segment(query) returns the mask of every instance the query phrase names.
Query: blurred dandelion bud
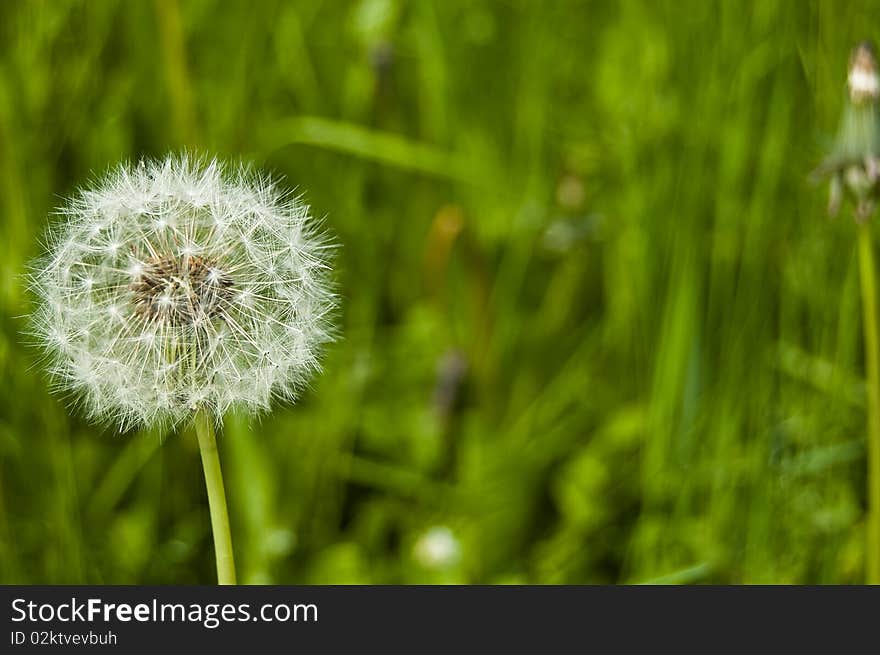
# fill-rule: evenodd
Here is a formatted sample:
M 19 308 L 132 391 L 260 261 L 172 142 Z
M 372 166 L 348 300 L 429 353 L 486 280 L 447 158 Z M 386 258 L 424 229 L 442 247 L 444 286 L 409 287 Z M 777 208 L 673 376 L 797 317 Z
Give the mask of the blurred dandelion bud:
M 583 206 L 586 199 L 586 192 L 583 180 L 579 176 L 571 174 L 565 174 L 560 180 L 557 186 L 556 195 L 556 199 L 559 206 L 566 211 L 573 212 L 580 210 Z
M 468 370 L 468 360 L 464 353 L 457 350 L 446 351 L 437 364 L 437 376 L 434 388 L 432 404 L 437 415 L 443 420 L 449 419 L 459 406 L 463 393 L 463 386 L 465 382 Z
M 830 188 L 828 210 L 833 217 L 838 213 L 845 192 L 849 193 L 855 203 L 855 215 L 858 221 L 864 221 L 873 213 L 877 200 L 880 175 L 880 121 L 878 117 L 878 101 L 880 97 L 880 83 L 875 52 L 870 43 L 864 42 L 855 47 L 851 56 L 847 80 L 848 96 L 833 151 L 813 173 L 813 179 L 830 178 Z
M 878 76 L 876 57 L 872 45 L 866 41 L 856 47 L 851 55 L 849 71 L 847 80 L 851 101 L 856 104 L 876 101 L 880 95 L 880 80 Z
M 426 531 L 417 541 L 414 547 L 414 555 L 416 559 L 422 566 L 432 569 L 440 569 L 454 566 L 460 561 L 461 551 L 459 541 L 447 526 L 435 526 Z
M 115 420 L 124 427 L 156 423 L 177 423 L 201 409 L 216 419 L 232 408 L 254 413 L 268 408 L 273 398 L 292 400 L 318 364 L 319 348 L 332 337 L 327 318 L 334 301 L 328 285 L 327 247 L 305 205 L 267 178 L 243 166 L 230 170 L 216 160 L 202 161 L 185 155 L 118 167 L 92 187 L 82 190 L 59 211 L 65 220 L 48 236 L 48 252 L 34 267 L 31 283 L 39 302 L 33 318 L 34 331 L 45 350 L 52 379 L 58 388 L 76 394 L 89 417 Z

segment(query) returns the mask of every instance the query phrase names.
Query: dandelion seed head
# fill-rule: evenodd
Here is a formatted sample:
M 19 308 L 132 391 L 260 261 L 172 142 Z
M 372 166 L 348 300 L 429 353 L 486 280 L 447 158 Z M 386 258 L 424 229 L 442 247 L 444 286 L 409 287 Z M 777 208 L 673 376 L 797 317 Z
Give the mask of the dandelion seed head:
M 202 407 L 217 417 L 230 410 L 261 413 L 276 400 L 292 401 L 318 367 L 321 347 L 333 338 L 329 317 L 335 304 L 328 279 L 328 248 L 306 206 L 267 178 L 244 166 L 231 169 L 218 162 L 179 156 L 119 166 L 91 188 L 82 190 L 58 211 L 64 220 L 48 236 L 47 254 L 34 264 L 31 282 L 38 301 L 32 328 L 46 354 L 48 369 L 57 388 L 74 393 L 89 416 L 118 422 L 125 427 L 155 423 L 177 423 Z
M 867 42 L 863 42 L 854 49 L 851 58 L 847 81 L 851 99 L 855 103 L 877 100 L 880 95 L 880 78 L 878 74 L 876 57 L 872 45 Z

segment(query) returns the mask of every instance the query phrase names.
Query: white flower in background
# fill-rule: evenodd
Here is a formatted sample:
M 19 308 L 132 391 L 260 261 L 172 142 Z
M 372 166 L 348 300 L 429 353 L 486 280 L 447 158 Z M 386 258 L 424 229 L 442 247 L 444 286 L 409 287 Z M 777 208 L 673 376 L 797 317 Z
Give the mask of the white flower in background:
M 317 367 L 320 347 L 332 338 L 327 318 L 334 304 L 328 281 L 328 249 L 305 205 L 265 177 L 242 165 L 230 171 L 217 161 L 203 161 L 184 156 L 120 166 L 91 188 L 81 190 L 60 212 L 65 220 L 48 235 L 48 253 L 33 266 L 32 287 L 40 300 L 34 315 L 34 331 L 45 349 L 53 381 L 60 389 L 75 393 L 89 417 L 116 420 L 124 426 L 162 422 L 177 423 L 202 408 L 216 418 L 231 409 L 256 412 L 268 409 L 273 398 L 292 400 Z
M 812 174 L 813 180 L 830 179 L 828 211 L 830 215 L 836 216 L 846 194 L 855 202 L 855 218 L 860 222 L 866 221 L 873 214 L 880 195 L 880 79 L 875 51 L 871 43 L 863 42 L 856 46 L 851 55 L 847 81 L 849 99 L 844 108 L 834 148 L 816 170 Z
M 426 531 L 417 541 L 414 548 L 414 554 L 419 563 L 428 568 L 444 568 L 456 565 L 459 561 L 461 556 L 461 548 L 458 540 L 450 529 L 444 526 L 435 526 Z

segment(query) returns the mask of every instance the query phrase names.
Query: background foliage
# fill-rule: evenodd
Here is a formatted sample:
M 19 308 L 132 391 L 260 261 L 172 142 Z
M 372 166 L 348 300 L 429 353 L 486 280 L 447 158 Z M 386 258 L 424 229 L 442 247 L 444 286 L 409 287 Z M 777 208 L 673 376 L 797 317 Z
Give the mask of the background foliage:
M 834 131 L 843 100 L 847 55 L 854 42 L 876 33 L 877 2 L 789 1 L 464 2 L 443 0 L 94 2 L 22 0 L 0 3 L 0 362 L 5 388 L 0 403 L 0 583 L 208 583 L 215 578 L 206 500 L 194 435 L 127 435 L 88 425 L 50 393 L 21 332 L 30 303 L 20 278 L 60 197 L 120 160 L 183 148 L 256 162 L 296 185 L 337 237 L 342 339 L 326 353 L 326 370 L 301 402 L 253 422 L 231 416 L 221 440 L 241 581 L 292 583 L 606 583 L 610 582 L 849 583 L 863 580 L 865 493 L 863 373 L 854 223 L 824 218 L 825 192 L 805 182 Z

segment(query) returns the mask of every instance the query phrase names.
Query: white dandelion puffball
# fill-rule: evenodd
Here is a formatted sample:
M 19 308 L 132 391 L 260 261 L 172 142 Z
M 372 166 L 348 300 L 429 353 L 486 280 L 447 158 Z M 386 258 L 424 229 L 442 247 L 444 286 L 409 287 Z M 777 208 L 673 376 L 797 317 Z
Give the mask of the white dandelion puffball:
M 229 410 L 266 411 L 274 398 L 292 400 L 318 366 L 319 350 L 332 337 L 328 317 L 334 305 L 329 283 L 328 244 L 322 238 L 306 206 L 267 178 L 242 165 L 231 170 L 216 161 L 203 161 L 183 156 L 119 166 L 92 188 L 82 190 L 60 210 L 62 224 L 48 234 L 48 252 L 34 267 L 31 284 L 39 300 L 33 319 L 34 332 L 45 349 L 51 378 L 57 388 L 73 393 L 91 418 L 115 420 L 125 426 L 179 422 L 201 408 L 218 417 Z

